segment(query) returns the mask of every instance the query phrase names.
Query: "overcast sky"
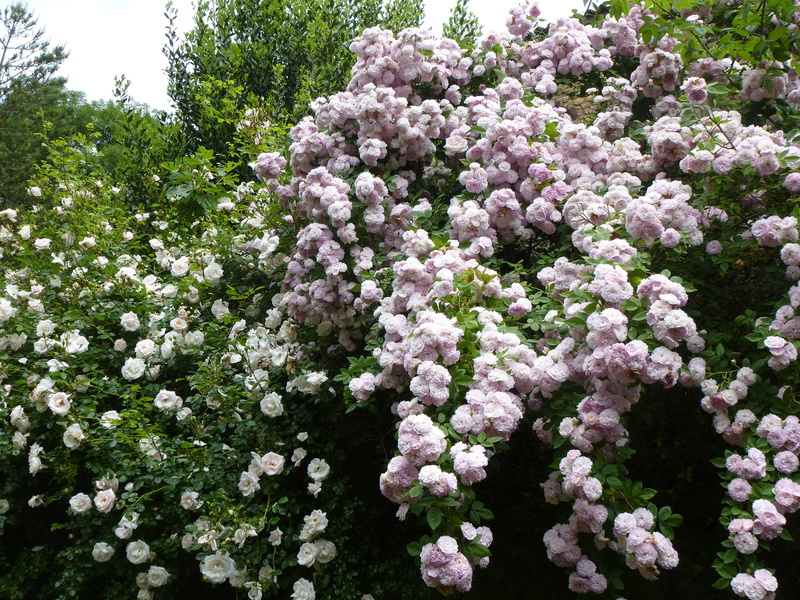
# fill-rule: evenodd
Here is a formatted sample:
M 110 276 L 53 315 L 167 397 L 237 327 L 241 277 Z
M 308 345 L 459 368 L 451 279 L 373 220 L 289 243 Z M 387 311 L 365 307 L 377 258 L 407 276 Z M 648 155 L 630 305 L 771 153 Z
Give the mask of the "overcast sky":
M 59 74 L 68 78 L 68 88 L 86 93 L 88 100 L 112 99 L 115 76 L 124 74 L 131 82 L 130 93 L 135 100 L 159 109 L 169 110 L 169 100 L 166 93 L 167 81 L 165 74 L 166 60 L 161 51 L 164 44 L 167 21 L 164 15 L 166 0 L 27 0 L 28 8 L 34 12 L 53 45 L 64 44 L 70 54 Z M 521 0 L 471 0 L 470 9 L 479 16 L 485 32 L 503 29 L 507 12 Z M 440 34 L 442 24 L 448 17 L 455 0 L 426 0 L 426 24 Z M 583 10 L 583 0 L 540 0 L 543 16 L 549 19 L 569 15 L 573 8 Z M 191 26 L 193 0 L 172 0 L 178 11 L 178 24 L 181 32 Z M 0 0 L 0 6 L 7 6 L 12 0 Z

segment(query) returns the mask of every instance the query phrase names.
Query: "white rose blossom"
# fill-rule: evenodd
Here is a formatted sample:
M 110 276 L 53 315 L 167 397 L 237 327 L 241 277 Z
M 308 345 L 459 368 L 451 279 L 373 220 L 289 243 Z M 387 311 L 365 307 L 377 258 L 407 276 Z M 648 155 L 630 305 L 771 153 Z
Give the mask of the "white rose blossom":
M 251 537 L 257 537 L 258 533 L 254 527 L 248 523 L 244 523 L 235 531 L 234 536 L 234 541 L 240 549 L 242 548 L 247 539 Z
M 130 563 L 135 564 L 135 565 L 142 564 L 151 560 L 152 556 L 149 546 L 147 543 L 141 540 L 136 540 L 136 541 L 128 543 L 126 547 L 126 556 Z
M 286 386 L 287 392 L 291 392 L 296 389 L 300 392 L 314 395 L 318 394 L 321 388 L 322 384 L 328 380 L 328 378 L 324 372 L 308 372 L 300 375 L 291 380 Z
M 161 390 L 155 397 L 153 402 L 154 402 L 155 407 L 163 411 L 176 409 L 182 407 L 183 399 L 174 392 L 166 390 Z
M 21 449 L 27 447 L 27 439 L 30 434 L 26 433 L 24 434 L 19 431 L 15 431 L 12 437 L 12 443 L 17 447 Z
M 337 553 L 335 545 L 330 541 L 322 539 L 318 539 L 313 542 L 316 550 L 316 562 L 323 564 L 327 564 L 336 557 Z
M 174 331 L 179 332 L 183 332 L 187 330 L 189 326 L 188 322 L 184 318 L 180 317 L 176 317 L 170 321 L 170 325 Z
M 50 335 L 54 332 L 56 327 L 54 322 L 48 319 L 44 320 L 40 320 L 37 325 L 36 331 L 37 335 L 41 337 L 45 337 Z
M 89 345 L 87 338 L 81 335 L 77 330 L 73 330 L 66 333 L 61 336 L 61 343 L 65 351 L 69 354 L 79 354 L 84 352 L 88 349 Z
M 116 537 L 120 539 L 128 539 L 131 537 L 132 533 L 138 526 L 138 521 L 139 513 L 133 512 L 130 517 L 124 516 L 122 517 L 114 531 Z
M 173 276 L 177 277 L 181 277 L 185 275 L 189 272 L 189 258 L 184 256 L 177 260 L 172 263 L 170 271 Z
M 103 413 L 100 418 L 100 422 L 101 426 L 107 429 L 111 429 L 116 427 L 121 420 L 121 418 L 118 412 L 114 410 L 110 410 Z
M 10 424 L 15 427 L 22 433 L 27 432 L 30 426 L 30 421 L 26 415 L 22 406 L 18 405 L 12 409 L 10 416 Z
M 243 496 L 248 497 L 253 497 L 260 488 L 259 479 L 255 473 L 250 471 L 245 471 L 241 473 L 240 480 L 238 487 Z
M 124 378 L 130 381 L 140 378 L 144 374 L 146 365 L 143 359 L 139 358 L 128 358 L 122 368 L 121 373 Z
M 165 568 L 158 566 L 151 566 L 146 574 L 146 582 L 149 587 L 155 588 L 164 586 L 167 582 L 170 576 Z
M 258 476 L 265 474 L 269 476 L 273 476 L 278 474 L 283 470 L 285 462 L 284 457 L 274 452 L 270 452 L 262 456 L 255 453 L 251 453 L 253 459 L 250 465 L 250 470 Z
M 123 314 L 120 319 L 120 323 L 125 331 L 130 331 L 128 332 L 136 331 L 140 326 L 140 321 L 137 315 L 133 312 L 129 312 Z
M 136 343 L 135 349 L 136 357 L 141 358 L 146 358 L 152 355 L 155 351 L 157 347 L 155 341 L 148 339 L 143 339 Z
M 63 443 L 68 449 L 73 450 L 80 446 L 81 441 L 85 439 L 85 436 L 81 428 L 78 424 L 73 424 L 67 427 L 63 435 Z
M 217 285 L 220 281 L 224 273 L 224 272 L 221 266 L 215 262 L 212 262 L 206 266 L 203 272 L 206 281 L 212 285 Z
M 191 533 L 187 533 L 182 536 L 181 541 L 181 546 L 186 552 L 190 551 L 195 544 L 196 540 L 195 536 Z
M 140 451 L 150 458 L 160 461 L 167 457 L 165 455 L 158 447 L 158 437 L 149 437 L 147 438 L 141 438 L 138 444 Z
M 279 528 L 275 528 L 277 529 L 272 530 L 269 535 L 268 540 L 273 546 L 278 546 L 281 544 L 283 532 Z
M 201 507 L 203 502 L 198 500 L 199 496 L 199 493 L 191 490 L 187 490 L 182 493 L 180 501 L 181 507 L 187 510 L 195 510 Z
M 226 554 L 215 553 L 204 557 L 200 565 L 200 570 L 203 577 L 212 583 L 222 583 L 232 574 L 235 569 L 235 562 Z
M 94 499 L 94 503 L 98 511 L 103 513 L 108 512 L 113 508 L 116 498 L 115 492 L 111 489 L 105 489 L 97 493 Z
M 84 513 L 91 509 L 92 505 L 92 500 L 86 493 L 79 493 L 70 498 L 69 503 L 71 509 L 74 513 L 79 514 Z
M 211 311 L 214 317 L 218 320 L 231 313 L 230 311 L 228 303 L 220 299 L 214 301 L 211 307 Z
M 108 544 L 104 542 L 99 542 L 94 545 L 92 552 L 92 556 L 95 561 L 100 562 L 105 562 L 109 561 L 115 552 L 114 548 Z
M 260 582 L 253 581 L 249 581 L 242 584 L 248 591 L 248 600 L 261 600 L 262 596 L 262 588 Z
M 295 467 L 297 467 L 307 455 L 307 451 L 301 447 L 297 447 L 293 452 L 291 459 Z
M 310 478 L 316 482 L 324 481 L 328 476 L 330 472 L 330 467 L 324 459 L 318 458 L 313 458 L 310 462 L 307 468 L 307 472 Z
M 304 525 L 299 536 L 301 541 L 310 541 L 324 531 L 328 524 L 328 520 L 325 512 L 315 509 L 312 513 L 304 517 Z
M 56 392 L 48 395 L 47 400 L 47 405 L 53 414 L 59 416 L 63 416 L 67 414 L 71 406 L 70 395 L 63 392 Z
M 315 592 L 313 584 L 305 578 L 300 578 L 293 584 L 293 592 L 291 596 L 294 600 L 315 600 Z
M 29 474 L 34 475 L 43 468 L 43 464 L 39 456 L 44 453 L 43 447 L 36 443 L 33 443 L 29 451 L 28 461 L 29 463 Z
M 274 392 L 266 394 L 260 402 L 260 406 L 262 413 L 271 418 L 277 417 L 283 414 L 283 406 L 281 396 Z
M 297 561 L 299 565 L 311 567 L 314 564 L 317 556 L 317 547 L 313 543 L 307 542 L 302 544 L 297 555 Z
M 119 479 L 115 477 L 105 476 L 95 482 L 95 486 L 96 486 L 98 490 L 103 490 L 110 489 L 116 491 L 119 486 Z
M 12 306 L 9 300 L 4 298 L 0 298 L 0 322 L 4 322 L 7 321 L 16 313 L 17 309 Z

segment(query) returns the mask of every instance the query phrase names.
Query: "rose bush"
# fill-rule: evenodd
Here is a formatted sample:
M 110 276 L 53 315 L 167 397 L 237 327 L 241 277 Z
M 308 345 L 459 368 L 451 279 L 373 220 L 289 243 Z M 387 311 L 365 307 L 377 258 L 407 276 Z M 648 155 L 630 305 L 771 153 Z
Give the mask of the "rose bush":
M 252 185 L 218 188 L 234 198 L 189 227 L 165 206 L 160 213 L 128 215 L 117 201 L 119 189 L 81 174 L 80 153 L 62 155 L 60 169 L 43 173 L 43 203 L 27 211 L 6 210 L 2 214 L 4 274 L 2 351 L 3 421 L 0 531 L 4 531 L 0 585 L 3 597 L 74 597 L 96 592 L 105 597 L 175 594 L 188 565 L 180 553 L 196 557 L 194 585 L 226 583 L 256 599 L 275 589 L 278 578 L 325 573 L 327 562 L 335 569 L 336 543 L 353 526 L 345 521 L 358 500 L 335 502 L 344 525 L 332 527 L 331 540 L 315 539 L 316 561 L 306 566 L 296 559 L 310 521 L 315 538 L 327 530 L 326 512 L 343 491 L 331 489 L 327 476 L 341 464 L 333 438 L 315 434 L 333 423 L 314 405 L 330 395 L 324 370 L 302 359 L 296 323 L 286 317 L 278 302 L 282 272 L 279 239 L 283 226 L 272 201 Z M 343 581 L 333 588 L 355 594 L 362 583 Z M 46 245 L 28 244 L 35 235 L 52 240 Z M 305 594 L 313 595 L 313 584 L 306 579 Z
M 530 431 L 550 467 L 540 482 L 539 506 L 552 505 L 541 552 L 566 575 L 570 592 L 619 598 L 632 571 L 651 581 L 681 568 L 681 515 L 659 498 L 686 505 L 630 468 L 636 448 L 647 452 L 660 403 L 675 403 L 665 418 L 680 429 L 682 416 L 701 412 L 714 441 L 702 443 L 723 482 L 715 587 L 750 599 L 775 597 L 783 581 L 770 570 L 769 549 L 791 538 L 792 513 L 800 507 L 800 430 L 793 394 L 800 378 L 797 357 L 800 256 L 797 201 L 800 149 L 794 138 L 800 95 L 795 59 L 797 11 L 791 2 L 681 2 L 673 8 L 614 0 L 606 17 L 561 20 L 537 30 L 538 7 L 527 3 L 510 13 L 507 34 L 491 34 L 472 49 L 416 28 L 398 33 L 369 28 L 350 45 L 357 61 L 347 90 L 312 103 L 313 114 L 292 128 L 286 154 L 277 135 L 254 147 L 256 181 L 238 185 L 200 151 L 191 171 L 167 176 L 168 202 L 149 213 L 129 215 L 115 203 L 117 189 L 63 166 L 38 182 L 32 210 L 0 212 L 5 288 L 0 303 L 0 349 L 5 389 L 2 409 L 3 505 L 0 526 L 17 533 L 26 518 L 49 524 L 4 559 L 14 567 L 0 582 L 11 597 L 22 568 L 44 560 L 81 565 L 48 578 L 58 598 L 72 595 L 101 569 L 116 576 L 114 590 L 149 598 L 169 591 L 192 555 L 192 571 L 213 585 L 227 583 L 255 599 L 281 591 L 299 599 L 392 595 L 397 575 L 376 565 L 352 520 L 376 489 L 397 506 L 399 520 L 420 522 L 430 531 L 408 544 L 425 584 L 445 594 L 469 591 L 496 548 L 491 511 L 481 497 L 497 463 Z M 389 415 L 397 450 L 373 444 L 384 470 L 366 485 L 354 474 L 364 429 L 384 427 Z M 575 95 L 593 100 L 575 112 Z

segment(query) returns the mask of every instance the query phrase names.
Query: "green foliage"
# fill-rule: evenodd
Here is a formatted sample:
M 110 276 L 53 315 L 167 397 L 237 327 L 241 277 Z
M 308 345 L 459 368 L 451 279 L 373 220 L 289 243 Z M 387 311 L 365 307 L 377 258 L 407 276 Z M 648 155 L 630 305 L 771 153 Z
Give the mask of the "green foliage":
M 443 36 L 454 39 L 463 47 L 474 47 L 482 32 L 482 28 L 477 16 L 468 9 L 469 0 L 458 0 L 450 12 L 449 20 L 443 25 Z
M 127 204 L 132 208 L 149 209 L 161 192 L 160 178 L 164 170 L 161 164 L 180 158 L 180 131 L 174 121 L 165 114 L 154 114 L 145 106 L 135 103 L 128 94 L 130 82 L 122 77 L 115 82 L 115 103 L 108 103 L 104 112 L 97 114 L 94 127 L 108 133 L 108 137 L 100 137 L 98 148 L 103 156 L 102 165 L 107 175 L 123 188 Z M 112 117 L 105 127 L 103 119 L 107 113 Z
M 211 149 L 222 160 L 246 160 L 229 145 L 236 135 L 237 124 L 246 109 L 263 109 L 270 121 L 277 124 L 294 123 L 307 113 L 309 101 L 347 86 L 353 59 L 348 49 L 349 42 L 367 26 L 381 26 L 396 30 L 421 23 L 422 0 L 384 2 L 373 0 L 221 0 L 217 2 L 200 1 L 197 6 L 193 29 L 180 41 L 174 24 L 175 8 L 168 7 L 169 27 L 164 52 L 168 59 L 169 90 L 184 137 L 182 151 L 191 154 L 201 146 Z
M 750 64 L 756 64 L 760 61 L 787 61 L 793 69 L 800 65 L 797 57 L 800 50 L 800 38 L 794 25 L 795 6 L 791 0 L 744 0 L 731 3 L 706 0 L 683 0 L 671 3 L 648 0 L 642 3 L 648 10 L 641 33 L 645 42 L 654 46 L 667 34 L 679 40 L 678 48 L 685 63 L 707 57 L 717 60 L 728 57 Z M 628 13 L 631 6 L 630 0 L 610 0 L 609 13 L 616 18 Z M 686 17 L 699 11 L 708 17 L 698 20 Z
M 236 163 L 228 163 L 222 166 L 215 166 L 212 162 L 213 155 L 211 151 L 202 147 L 192 156 L 186 157 L 176 163 L 167 163 L 163 166 L 169 171 L 165 190 L 167 202 L 174 203 L 179 218 L 188 221 L 192 221 L 208 212 L 215 206 L 217 201 L 229 190 L 234 181 L 232 173 Z
M 55 77 L 55 72 L 67 56 L 62 46 L 50 47 L 42 29 L 37 29 L 37 20 L 24 3 L 13 3 L 0 12 L 0 191 L 0 202 L 10 205 L 20 205 L 26 201 L 26 184 L 32 173 L 33 166 L 43 157 L 40 140 L 48 122 L 57 122 L 59 118 L 74 102 L 76 95 L 68 93 L 64 88 L 65 79 Z

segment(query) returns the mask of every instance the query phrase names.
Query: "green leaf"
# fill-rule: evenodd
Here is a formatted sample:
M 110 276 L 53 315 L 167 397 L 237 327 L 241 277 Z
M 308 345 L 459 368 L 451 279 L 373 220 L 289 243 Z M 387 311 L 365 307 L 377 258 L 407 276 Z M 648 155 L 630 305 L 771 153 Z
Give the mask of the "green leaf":
M 714 565 L 717 571 L 721 577 L 725 577 L 728 579 L 732 579 L 737 573 L 737 569 L 733 566 L 729 564 L 725 564 L 718 566 Z
M 712 586 L 713 588 L 719 590 L 727 589 L 729 587 L 730 581 L 729 579 L 723 578 L 719 578 Z
M 611 0 L 611 2 L 609 10 L 609 14 L 614 17 L 617 18 L 627 14 L 630 10 L 630 0 Z
M 428 511 L 427 516 L 427 521 L 430 528 L 434 531 L 440 526 L 443 520 L 443 516 L 441 511 L 438 507 L 434 507 Z
M 410 542 L 406 547 L 408 554 L 415 557 L 420 555 L 422 547 L 419 542 Z
M 672 509 L 668 506 L 664 506 L 659 510 L 658 515 L 658 519 L 661 521 L 667 521 L 672 515 Z
M 649 500 L 654 497 L 657 493 L 657 491 L 653 489 L 649 488 L 644 488 L 638 496 L 641 500 Z
M 558 126 L 558 121 L 552 121 L 547 124 L 542 135 L 553 142 L 558 136 L 557 128 Z

